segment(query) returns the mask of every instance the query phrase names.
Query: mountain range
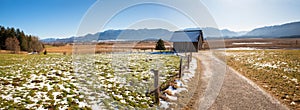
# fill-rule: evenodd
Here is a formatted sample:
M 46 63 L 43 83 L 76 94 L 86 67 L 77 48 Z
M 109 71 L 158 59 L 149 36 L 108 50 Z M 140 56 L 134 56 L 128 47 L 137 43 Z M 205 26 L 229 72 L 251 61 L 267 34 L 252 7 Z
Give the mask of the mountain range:
M 131 29 L 126 29 L 124 30 L 108 30 L 103 32 L 99 32 L 94 34 L 88 34 L 84 36 L 75 37 L 75 36 L 69 38 L 57 39 L 53 38 L 43 39 L 41 40 L 46 43 L 59 42 L 69 43 L 74 41 L 92 41 L 115 40 L 138 40 L 136 41 L 151 39 L 153 40 L 158 39 L 169 40 L 174 32 L 164 29 L 137 29 L 139 30 Z M 293 23 L 281 24 L 283 25 L 267 26 L 263 27 L 254 29 L 251 31 L 247 32 L 245 31 L 241 32 L 237 32 L 231 31 L 227 29 L 220 30 L 220 29 L 208 27 L 202 28 L 200 29 L 203 31 L 204 37 L 208 39 L 213 38 L 271 38 L 292 37 L 300 37 L 300 22 L 291 22 Z M 190 28 L 186 30 L 196 29 L 198 28 Z
M 300 22 L 292 22 L 294 23 L 281 24 L 283 25 L 268 26 L 264 27 L 255 29 L 247 33 L 246 36 L 254 36 L 271 37 L 276 37 L 293 36 L 300 35 Z

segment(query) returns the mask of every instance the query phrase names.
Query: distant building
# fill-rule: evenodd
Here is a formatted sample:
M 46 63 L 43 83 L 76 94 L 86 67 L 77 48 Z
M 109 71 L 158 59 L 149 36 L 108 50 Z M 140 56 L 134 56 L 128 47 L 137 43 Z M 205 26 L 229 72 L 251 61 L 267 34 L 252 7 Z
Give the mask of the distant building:
M 202 49 L 203 39 L 203 35 L 202 30 L 189 30 L 185 31 L 175 31 L 170 41 L 173 42 L 173 47 L 174 51 L 179 53 L 188 52 L 198 52 L 199 49 Z

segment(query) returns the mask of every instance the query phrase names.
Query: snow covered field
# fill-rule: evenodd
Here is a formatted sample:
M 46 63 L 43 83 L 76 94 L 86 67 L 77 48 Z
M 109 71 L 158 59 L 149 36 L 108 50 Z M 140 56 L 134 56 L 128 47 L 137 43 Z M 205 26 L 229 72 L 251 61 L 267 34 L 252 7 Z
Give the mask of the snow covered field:
M 97 54 L 92 57 L 83 55 L 76 56 L 77 59 L 72 59 L 72 56 L 52 55 L 13 55 L 3 54 L 0 58 L 0 109 L 8 109 L 12 108 L 25 109 L 80 109 L 123 109 L 127 108 L 131 109 L 136 108 L 154 108 L 154 95 L 146 95 L 146 93 L 154 89 L 154 75 L 150 69 L 153 69 L 159 70 L 160 76 L 160 83 L 165 82 L 168 78 L 177 74 L 179 69 L 179 57 L 172 55 L 133 54 Z

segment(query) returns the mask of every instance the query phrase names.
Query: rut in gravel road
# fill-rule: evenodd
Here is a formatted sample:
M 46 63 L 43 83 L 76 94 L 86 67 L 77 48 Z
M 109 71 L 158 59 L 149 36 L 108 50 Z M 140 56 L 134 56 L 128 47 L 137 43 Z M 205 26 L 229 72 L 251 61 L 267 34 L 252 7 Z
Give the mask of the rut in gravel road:
M 269 94 L 259 87 L 253 82 L 246 78 L 230 67 L 229 67 L 222 61 L 221 61 L 212 55 L 211 51 L 203 51 L 193 55 L 197 58 L 201 60 L 201 68 L 203 69 L 202 74 L 200 90 L 201 94 L 200 99 L 193 105 L 192 109 L 198 109 L 203 110 L 207 109 L 216 110 L 222 109 L 229 110 L 233 109 L 234 110 L 263 110 L 261 109 L 268 110 L 284 110 L 289 109 L 274 98 Z

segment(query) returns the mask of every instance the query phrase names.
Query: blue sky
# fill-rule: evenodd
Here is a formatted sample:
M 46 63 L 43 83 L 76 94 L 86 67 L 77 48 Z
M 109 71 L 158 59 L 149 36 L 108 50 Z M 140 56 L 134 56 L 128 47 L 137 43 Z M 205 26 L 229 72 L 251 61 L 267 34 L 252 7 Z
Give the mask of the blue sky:
M 97 0 L 0 0 L 0 25 L 7 27 L 12 27 L 19 28 L 25 31 L 25 33 L 35 35 L 41 38 L 48 38 L 52 37 L 59 38 L 63 38 L 76 35 L 79 26 L 86 13 Z M 200 0 L 214 19 L 217 26 L 221 29 L 229 29 L 235 31 L 249 31 L 258 27 L 267 26 L 286 23 L 296 21 L 300 21 L 300 16 L 299 12 L 300 8 L 300 0 Z M 140 5 L 138 6 L 129 8 L 118 14 L 108 22 L 105 28 L 107 29 L 140 28 L 155 28 L 160 27 L 164 23 L 163 28 L 174 27 L 184 28 L 195 26 L 186 17 L 167 7 L 147 5 Z M 169 20 L 162 22 L 164 18 Z M 115 6 L 113 4 L 109 6 Z
M 79 24 L 82 17 L 88 9 L 96 0 L 0 0 L 0 25 L 7 27 L 13 27 L 22 29 L 26 33 L 38 36 L 41 38 L 54 37 L 69 37 L 75 34 Z

